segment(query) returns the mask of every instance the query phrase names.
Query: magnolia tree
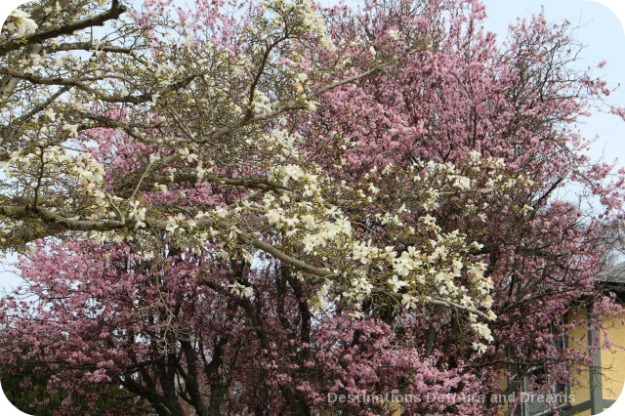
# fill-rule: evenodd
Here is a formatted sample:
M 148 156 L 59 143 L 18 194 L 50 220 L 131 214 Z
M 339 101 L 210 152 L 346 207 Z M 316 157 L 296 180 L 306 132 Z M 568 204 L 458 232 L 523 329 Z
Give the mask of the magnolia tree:
M 515 392 L 522 378 L 538 367 L 550 376 L 532 381 L 544 387 L 566 380 L 574 364 L 586 364 L 590 351 L 561 348 L 559 341 L 577 324 L 601 325 L 595 314 L 619 312 L 615 302 L 594 285 L 593 277 L 607 248 L 596 229 L 599 221 L 616 216 L 621 208 L 622 173 L 588 159 L 576 123 L 611 92 L 601 80 L 571 67 L 578 51 L 567 23 L 553 26 L 540 15 L 513 25 L 505 43 L 480 27 L 486 11 L 478 1 L 371 0 L 357 10 L 302 0 L 172 2 L 153 0 L 125 5 L 116 0 L 39 0 L 11 13 L 0 37 L 0 166 L 0 249 L 22 255 L 17 266 L 26 283 L 1 300 L 3 370 L 28 388 L 37 382 L 55 398 L 53 414 L 73 414 L 91 404 L 101 414 L 149 414 L 167 415 L 274 414 L 481 414 L 515 409 L 490 399 L 492 394 Z M 595 206 L 592 212 L 561 197 L 571 183 L 584 188 Z M 588 322 L 566 322 L 569 311 L 593 306 Z M 43 410 L 51 401 L 31 404 Z

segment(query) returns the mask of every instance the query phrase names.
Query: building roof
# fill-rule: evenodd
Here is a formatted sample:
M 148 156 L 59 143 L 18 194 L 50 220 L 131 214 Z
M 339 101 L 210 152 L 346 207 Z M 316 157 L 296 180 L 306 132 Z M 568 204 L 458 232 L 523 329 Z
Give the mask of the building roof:
M 597 274 L 596 279 L 601 282 L 619 284 L 625 284 L 625 262 L 622 262 L 611 268 L 603 271 Z

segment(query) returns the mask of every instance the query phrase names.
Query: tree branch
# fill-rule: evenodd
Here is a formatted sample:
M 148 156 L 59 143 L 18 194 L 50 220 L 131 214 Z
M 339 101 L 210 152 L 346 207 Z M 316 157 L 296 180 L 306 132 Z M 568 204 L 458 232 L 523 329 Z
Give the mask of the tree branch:
M 119 0 L 112 0 L 111 8 L 105 12 L 96 15 L 89 18 L 73 22 L 57 27 L 43 31 L 37 32 L 33 34 L 5 44 L 0 46 L 0 56 L 3 56 L 10 52 L 23 48 L 28 45 L 40 43 L 46 40 L 65 35 L 69 35 L 80 30 L 96 26 L 101 26 L 106 22 L 110 20 L 118 19 L 123 13 L 127 11 L 127 8 L 119 3 Z

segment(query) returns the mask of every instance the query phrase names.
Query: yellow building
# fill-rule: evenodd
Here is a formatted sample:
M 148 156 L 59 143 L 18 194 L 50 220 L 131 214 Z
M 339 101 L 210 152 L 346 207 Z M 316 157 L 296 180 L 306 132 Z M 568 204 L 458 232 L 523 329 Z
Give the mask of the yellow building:
M 515 383 L 522 383 L 519 387 L 520 394 L 530 395 L 539 393 L 536 397 L 547 396 L 559 398 L 549 403 L 544 401 L 522 400 L 514 413 L 515 416 L 548 416 L 556 414 L 564 416 L 586 416 L 599 414 L 610 407 L 619 397 L 625 383 L 625 316 L 609 317 L 597 317 L 601 320 L 603 328 L 599 333 L 585 324 L 584 320 L 592 315 L 593 311 L 582 302 L 574 306 L 565 318 L 569 322 L 581 323 L 570 333 L 568 338 L 561 340 L 561 347 L 587 351 L 592 350 L 592 363 L 590 369 L 587 365 L 574 367 L 568 385 L 560 384 L 545 391 L 529 392 L 526 380 L 516 380 Z M 606 291 L 616 293 L 621 304 L 625 308 L 625 262 L 597 275 L 597 281 Z M 531 375 L 549 376 L 540 372 L 545 370 L 538 366 Z M 606 337 L 611 345 L 605 346 Z
M 619 397 L 625 383 L 625 329 L 624 316 L 610 318 L 602 317 L 605 329 L 597 333 L 592 329 L 581 326 L 571 333 L 570 339 L 582 340 L 591 345 L 603 345 L 607 337 L 612 345 L 608 348 L 594 348 L 592 367 L 579 370 L 579 374 L 574 376 L 569 387 L 571 401 L 561 409 L 560 414 L 574 416 L 585 416 L 598 414 L 609 408 Z M 625 307 L 625 262 L 597 275 L 597 282 L 608 290 L 617 294 L 621 302 Z M 568 319 L 576 321 L 591 313 L 591 310 L 584 310 L 580 307 L 569 314 Z M 581 345 L 570 343 L 569 348 L 581 348 Z
M 619 397 L 625 383 L 625 316 L 600 318 L 604 328 L 599 334 L 582 322 L 594 311 L 588 309 L 584 302 L 574 306 L 565 318 L 569 322 L 581 322 L 570 334 L 568 338 L 559 340 L 561 348 L 590 349 L 594 352 L 592 366 L 580 367 L 568 384 L 559 384 L 546 390 L 530 391 L 527 379 L 501 381 L 503 385 L 514 383 L 519 387 L 511 396 L 520 395 L 521 402 L 514 412 L 514 416 L 551 416 L 557 414 L 564 416 L 586 416 L 599 414 L 608 409 Z M 616 293 L 621 304 L 625 308 L 625 262 L 600 274 L 596 278 L 598 283 L 609 292 Z M 396 410 L 393 416 L 400 416 L 404 414 L 400 405 L 393 403 L 390 408 Z M 531 372 L 532 376 L 549 376 L 541 372 L 545 369 L 537 367 Z M 601 349 L 595 346 L 604 344 L 606 337 L 612 342 L 612 347 Z M 553 399 L 535 400 L 540 397 Z M 522 397 L 534 397 L 525 401 Z M 500 414 L 508 414 L 506 409 Z M 507 400 L 509 404 L 515 400 Z

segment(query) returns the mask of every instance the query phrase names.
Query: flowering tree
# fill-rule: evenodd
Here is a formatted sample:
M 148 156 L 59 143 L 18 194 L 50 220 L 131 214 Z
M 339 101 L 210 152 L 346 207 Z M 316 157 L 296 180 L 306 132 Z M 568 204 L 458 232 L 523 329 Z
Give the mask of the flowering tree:
M 568 364 L 587 357 L 559 348 L 556 341 L 573 327 L 560 319 L 578 302 L 587 302 L 610 312 L 616 308 L 594 285 L 592 277 L 606 248 L 594 231 L 596 219 L 558 197 L 558 189 L 577 181 L 597 197 L 604 217 L 620 210 L 622 178 L 608 184 L 611 167 L 589 162 L 574 122 L 609 91 L 601 81 L 569 67 L 575 56 L 567 25 L 549 25 L 541 15 L 513 27 L 503 47 L 479 27 L 485 11 L 477 1 L 371 1 L 355 11 L 343 6 L 323 8 L 306 0 L 250 2 L 198 1 L 183 10 L 171 1 L 147 0 L 131 11 L 117 1 L 41 0 L 11 14 L 0 39 L 2 86 L 0 248 L 23 254 L 19 267 L 26 284 L 2 300 L 2 359 L 9 370 L 27 365 L 50 374 L 47 385 L 64 393 L 56 412 L 71 415 L 86 385 L 94 397 L 120 387 L 126 400 L 160 415 L 275 414 L 377 414 L 398 412 L 479 415 L 499 407 L 488 396 L 516 386 L 504 380 L 523 376 L 537 366 L 545 367 L 554 383 L 567 377 Z M 430 399 L 448 394 L 483 395 L 485 400 L 443 401 Z M 116 414 L 120 409 L 106 406 L 99 413 Z M 403 402 L 386 394 L 405 395 Z

